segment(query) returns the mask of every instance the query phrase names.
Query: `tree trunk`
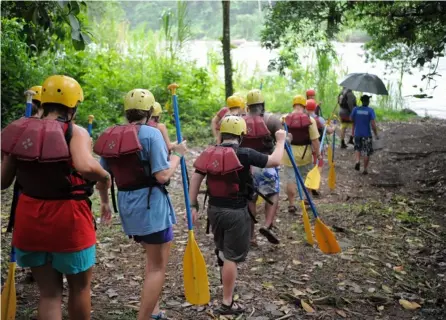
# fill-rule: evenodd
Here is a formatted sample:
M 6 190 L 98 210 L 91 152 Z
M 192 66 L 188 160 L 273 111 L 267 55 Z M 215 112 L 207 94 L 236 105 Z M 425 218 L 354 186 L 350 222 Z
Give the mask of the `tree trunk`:
M 223 36 L 222 40 L 223 52 L 224 67 L 225 73 L 225 86 L 226 98 L 232 95 L 233 91 L 232 80 L 232 69 L 230 47 L 230 0 L 226 1 L 222 1 L 223 9 Z

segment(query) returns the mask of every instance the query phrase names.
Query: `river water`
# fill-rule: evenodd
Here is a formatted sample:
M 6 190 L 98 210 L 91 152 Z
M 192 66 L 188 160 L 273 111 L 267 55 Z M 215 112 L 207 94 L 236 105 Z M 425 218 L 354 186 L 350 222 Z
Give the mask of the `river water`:
M 444 57 L 439 60 L 437 71 L 441 76 L 437 76 L 427 87 L 427 81 L 421 81 L 422 75 L 426 73 L 426 70 L 415 69 L 411 70 L 412 74 L 404 74 L 402 84 L 402 95 L 404 98 L 404 106 L 413 110 L 421 116 L 426 116 L 437 117 L 446 119 L 446 58 Z M 380 61 L 372 63 L 365 63 L 364 51 L 361 47 L 363 43 L 334 43 L 340 65 L 340 69 L 348 71 L 348 73 L 359 72 L 366 72 L 378 75 L 386 85 L 390 82 L 393 88 L 397 88 L 397 84 L 399 79 L 399 73 L 395 72 L 391 73 L 385 69 L 385 63 Z M 276 52 L 267 50 L 260 47 L 260 42 L 250 42 L 240 41 L 241 44 L 236 48 L 232 50 L 232 62 L 234 67 L 241 66 L 249 74 L 254 73 L 254 70 L 258 70 L 262 74 L 268 74 L 267 68 L 270 59 L 277 56 Z M 211 50 L 217 52 L 221 52 L 221 43 L 217 41 L 197 41 L 189 42 L 184 52 L 189 59 L 196 60 L 198 65 L 203 66 L 207 66 L 207 53 Z M 310 63 L 309 50 L 302 49 L 299 52 L 301 62 L 304 64 Z M 411 97 L 415 94 L 420 94 L 420 88 L 423 88 L 425 94 L 432 95 L 431 99 L 422 99 Z M 223 80 L 223 67 L 220 67 L 219 74 Z M 338 80 L 342 81 L 341 75 Z

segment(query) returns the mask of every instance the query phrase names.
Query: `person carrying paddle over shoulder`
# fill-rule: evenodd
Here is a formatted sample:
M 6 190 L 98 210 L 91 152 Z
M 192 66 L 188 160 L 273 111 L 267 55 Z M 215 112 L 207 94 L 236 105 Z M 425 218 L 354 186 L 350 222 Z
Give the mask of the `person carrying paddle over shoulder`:
M 356 163 L 355 166 L 355 170 L 360 171 L 360 162 L 361 154 L 364 158 L 364 169 L 363 174 L 368 175 L 368 168 L 370 157 L 374 153 L 373 146 L 372 129 L 377 140 L 379 140 L 375 118 L 376 118 L 374 110 L 369 105 L 371 96 L 363 95 L 361 98 L 362 106 L 354 108 L 351 115 L 351 118 L 353 122 L 355 144 L 354 146 Z
M 2 131 L 2 152 L 6 155 L 3 160 L 1 173 L 2 189 L 8 188 L 16 177 L 21 189 L 14 222 L 13 245 L 16 249 L 17 261 L 21 267 L 30 267 L 39 289 L 40 294 L 38 312 L 38 319 L 62 319 L 63 274 L 65 274 L 69 290 L 68 311 L 70 319 L 90 319 L 91 313 L 90 286 L 93 266 L 95 262 L 95 246 L 96 242 L 95 225 L 89 198 L 93 193 L 93 181 L 97 181 L 96 188 L 105 192 L 110 186 L 110 176 L 91 155 L 91 140 L 88 131 L 72 123 L 77 111 L 78 104 L 84 100 L 82 88 L 76 80 L 67 76 L 55 75 L 46 79 L 42 86 L 41 103 L 43 110 L 42 119 L 32 118 L 22 118 L 13 122 Z M 108 222 L 111 216 L 111 211 L 103 211 L 102 220 Z
M 101 157 L 100 162 L 104 169 L 110 172 L 118 188 L 118 202 L 119 212 L 124 233 L 135 241 L 141 244 L 145 250 L 146 258 L 145 278 L 142 289 L 140 309 L 138 315 L 138 320 L 157 319 L 167 319 L 165 313 L 159 310 L 158 300 L 165 280 L 165 275 L 173 233 L 173 226 L 176 222 L 176 216 L 170 198 L 166 189 L 166 185 L 175 172 L 186 150 L 186 142 L 179 144 L 174 143 L 172 147 L 172 154 L 169 162 L 166 144 L 160 131 L 148 125 L 155 105 L 154 95 L 149 90 L 141 89 L 134 89 L 127 93 L 124 100 L 125 116 L 129 124 L 113 126 L 107 129 L 101 134 L 94 146 L 94 152 Z M 100 209 L 109 210 L 108 204 Z M 101 197 L 105 196 L 105 191 L 101 191 Z
M 316 120 L 308 115 L 305 111 L 307 100 L 301 95 L 296 95 L 293 99 L 293 111 L 285 117 L 285 122 L 288 128 L 288 132 L 292 151 L 294 159 L 302 176 L 305 177 L 313 167 L 313 152 L 318 161 L 322 161 L 322 157 L 319 152 L 320 148 L 319 134 Z M 283 161 L 286 180 L 286 191 L 289 203 L 288 212 L 295 215 L 297 208 L 295 204 L 295 200 L 297 195 L 297 189 L 295 173 L 290 160 L 288 157 L 284 157 Z
M 307 101 L 311 99 L 313 99 L 314 100 L 316 104 L 316 109 L 315 107 L 314 114 L 317 116 L 323 117 L 322 110 L 320 104 L 317 104 L 315 97 L 316 97 L 316 91 L 313 89 L 309 89 L 306 91 L 306 95 Z
M 348 89 L 344 87 L 342 91 L 338 97 L 338 103 L 340 107 L 339 113 L 339 117 L 341 121 L 341 148 L 345 149 L 348 145 L 344 141 L 347 129 L 352 128 L 352 133 L 349 139 L 348 144 L 354 144 L 353 137 L 352 121 L 350 115 L 354 107 L 356 107 L 356 97 L 350 88 Z
M 198 221 L 198 203 L 197 198 L 201 183 L 205 177 L 209 195 L 208 215 L 214 236 L 218 265 L 222 267 L 223 299 L 221 306 L 216 310 L 218 314 L 227 315 L 243 313 L 243 309 L 233 303 L 233 294 L 237 272 L 237 264 L 245 261 L 250 245 L 251 219 L 248 209 L 248 201 L 252 198 L 254 191 L 250 167 L 254 166 L 258 168 L 273 168 L 279 165 L 284 152 L 285 130 L 278 130 L 275 134 L 277 143 L 275 150 L 271 155 L 261 153 L 249 148 L 239 146 L 247 131 L 246 123 L 243 118 L 236 116 L 226 116 L 222 121 L 220 131 L 222 143 L 219 145 L 208 147 L 194 162 L 195 171 L 191 179 L 189 192 L 191 201 L 193 221 Z
M 158 129 L 161 133 L 165 142 L 169 152 L 171 151 L 174 145 L 170 141 L 166 125 L 160 122 L 161 113 L 163 112 L 161 105 L 157 102 L 155 102 L 153 111 L 150 119 L 148 123 L 148 125 Z
M 245 102 L 243 98 L 239 93 L 234 93 L 233 95 L 227 98 L 226 102 L 226 106 L 220 109 L 218 113 L 213 118 L 211 122 L 211 126 L 212 132 L 216 140 L 217 144 L 221 143 L 220 138 L 219 132 L 220 128 L 220 124 L 223 118 L 228 115 L 240 115 L 244 112 L 245 106 Z
M 247 93 L 247 115 L 243 117 L 247 126 L 247 131 L 243 138 L 240 146 L 246 148 L 250 148 L 267 155 L 272 155 L 275 144 L 275 133 L 283 128 L 280 119 L 276 116 L 270 113 L 265 113 L 265 100 L 260 89 L 253 89 Z M 269 242 L 277 245 L 280 241 L 272 229 L 278 207 L 280 186 L 278 167 L 266 168 L 262 168 L 255 166 L 251 166 L 254 182 L 254 187 L 256 192 L 260 193 L 270 201 L 265 201 L 265 218 L 264 225 L 258 230 L 262 235 L 266 237 Z M 256 206 L 257 194 L 254 199 L 249 202 L 249 209 L 253 216 L 256 217 Z M 254 219 L 252 222 L 251 239 L 252 245 L 257 245 L 254 228 Z

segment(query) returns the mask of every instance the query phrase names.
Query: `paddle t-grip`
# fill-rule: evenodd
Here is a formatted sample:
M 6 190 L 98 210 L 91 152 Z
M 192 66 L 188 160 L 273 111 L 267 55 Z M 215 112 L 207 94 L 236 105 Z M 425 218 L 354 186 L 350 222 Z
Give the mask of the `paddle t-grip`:
M 182 179 L 184 194 L 188 226 L 188 230 L 192 230 L 193 228 L 192 216 L 190 202 L 188 186 L 187 179 L 187 169 L 184 155 L 180 160 L 181 166 Z M 182 142 L 181 128 L 179 116 L 178 99 L 176 94 L 176 90 L 179 86 L 175 83 L 168 85 L 168 88 L 172 94 L 174 114 L 176 133 L 178 143 Z

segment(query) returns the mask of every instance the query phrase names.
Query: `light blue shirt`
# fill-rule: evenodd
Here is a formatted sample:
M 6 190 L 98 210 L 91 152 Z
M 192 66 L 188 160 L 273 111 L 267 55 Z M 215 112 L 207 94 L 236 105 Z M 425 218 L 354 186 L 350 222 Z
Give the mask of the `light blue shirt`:
M 176 223 L 176 216 L 169 196 L 157 187 L 153 187 L 150 199 L 150 209 L 148 209 L 148 198 L 149 192 L 148 188 L 131 191 L 118 191 L 118 207 L 123 229 L 126 235 L 137 235 L 142 236 L 158 232 L 167 229 Z M 143 148 L 140 154 L 142 160 L 150 162 L 152 175 L 163 170 L 169 169 L 170 165 L 168 158 L 167 148 L 161 133 L 158 129 L 146 125 L 142 125 L 139 131 L 138 137 Z M 100 158 L 100 163 L 105 170 L 109 171 L 107 164 L 104 158 Z

